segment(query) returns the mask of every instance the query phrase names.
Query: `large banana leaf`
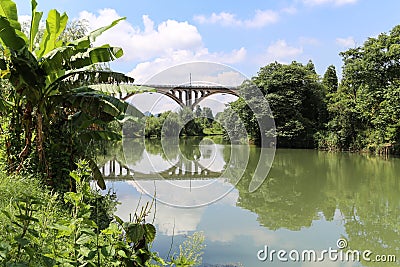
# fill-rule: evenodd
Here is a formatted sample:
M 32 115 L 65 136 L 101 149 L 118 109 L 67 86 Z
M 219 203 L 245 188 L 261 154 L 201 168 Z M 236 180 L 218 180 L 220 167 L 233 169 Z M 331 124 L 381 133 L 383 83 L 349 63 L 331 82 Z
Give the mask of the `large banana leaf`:
M 37 3 L 36 0 L 31 0 L 32 14 L 32 19 L 30 29 L 29 49 L 31 52 L 34 51 L 35 47 L 35 39 L 38 32 L 40 20 L 41 20 L 43 13 L 44 12 L 36 12 Z
M 31 95 L 35 95 L 34 99 L 38 100 L 41 96 L 41 92 L 40 89 L 44 86 L 45 78 L 42 74 L 41 70 L 38 63 L 35 58 L 28 50 L 26 46 L 17 53 L 18 54 L 13 54 L 11 58 L 14 67 L 17 73 L 26 85 L 27 84 L 30 88 L 30 90 L 23 92 L 29 99 Z
M 49 90 L 55 91 L 65 92 L 78 87 L 90 85 L 94 85 L 93 87 L 96 91 L 100 91 L 110 93 L 117 93 L 115 92 L 110 92 L 106 90 L 103 91 L 95 85 L 100 83 L 106 87 L 110 84 L 130 83 L 134 82 L 134 79 L 122 73 L 107 71 L 97 71 L 89 70 L 87 68 L 74 71 L 71 71 L 64 75 L 60 77 L 55 81 L 51 85 Z
M 57 10 L 53 9 L 54 10 L 50 10 L 48 16 L 46 20 L 46 28 L 43 34 L 42 41 L 41 41 L 39 50 L 37 52 L 37 57 L 40 58 L 45 55 L 52 50 L 61 46 L 63 42 L 58 38 L 64 30 L 66 26 L 68 20 L 68 16 L 64 12 L 61 16 Z
M 78 133 L 77 132 L 77 137 L 82 143 L 83 144 L 88 144 L 92 141 L 116 141 L 121 140 L 121 134 L 112 131 L 98 130 L 89 130 Z
M 121 113 L 124 114 L 128 105 L 127 103 L 112 96 L 106 95 L 93 89 L 89 87 L 82 87 L 71 90 L 71 94 L 68 98 L 68 102 L 69 100 L 73 107 L 84 108 L 86 107 L 82 106 L 82 102 L 83 98 L 87 98 L 94 103 L 99 100 L 102 104 L 106 104 L 109 105 L 113 107 Z M 77 102 L 80 101 L 80 105 L 76 106 Z M 116 116 L 120 114 L 115 114 Z
M 10 22 L 6 17 L 2 16 L 0 16 L 0 38 L 5 47 L 9 48 L 13 50 L 19 50 L 23 48 L 26 44 L 25 40 L 20 36 L 17 33 L 14 27 L 12 26 L 11 26 Z
M 69 63 L 73 65 L 75 69 L 77 69 L 92 65 L 98 63 L 105 62 L 109 62 L 121 57 L 123 54 L 123 50 L 118 47 L 112 47 L 108 45 L 103 45 L 103 46 L 91 48 L 86 50 L 85 52 L 80 52 L 73 56 L 71 58 Z
M 92 175 L 94 179 L 95 180 L 96 180 L 98 186 L 103 190 L 107 189 L 106 188 L 106 187 L 103 176 L 100 171 L 96 163 L 91 159 L 88 160 L 88 161 L 90 169 L 92 170 Z
M 4 17 L 8 19 L 11 25 L 14 29 L 21 30 L 21 26 L 19 22 L 18 21 L 18 16 L 16 4 L 13 1 L 9 0 L 1 0 L 0 3 L 0 16 Z
M 78 52 L 73 46 L 61 46 L 63 47 L 56 48 L 51 51 L 42 57 L 41 64 L 46 73 L 50 73 L 55 70 L 59 69 L 63 69 L 68 70 L 74 67 L 68 64 L 70 58 Z

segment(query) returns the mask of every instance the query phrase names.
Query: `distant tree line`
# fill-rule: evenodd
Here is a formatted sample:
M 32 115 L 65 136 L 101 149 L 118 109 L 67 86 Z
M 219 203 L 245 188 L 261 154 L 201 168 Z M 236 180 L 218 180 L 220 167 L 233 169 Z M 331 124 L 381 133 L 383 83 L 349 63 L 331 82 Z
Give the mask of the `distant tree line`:
M 306 65 L 296 62 L 290 64 L 272 63 L 260 69 L 256 76 L 241 86 L 242 93 L 249 89 L 246 83 L 253 83 L 261 90 L 272 111 L 276 127 L 277 146 L 281 147 L 302 148 L 317 148 L 333 150 L 368 151 L 378 153 L 400 153 L 400 26 L 395 26 L 389 34 L 383 33 L 375 38 L 369 38 L 363 45 L 340 53 L 344 63 L 341 80 L 338 79 L 335 66 L 329 66 L 322 78 L 315 71 L 314 65 L 311 60 Z M 231 104 L 220 117 L 225 130 L 224 134 L 228 136 L 228 130 L 237 128 L 243 133 L 243 129 L 239 129 L 239 121 L 233 114 L 237 116 L 244 122 L 248 137 L 257 142 L 264 133 L 260 133 L 255 115 L 247 104 L 249 99 L 240 98 Z M 264 111 L 259 110 L 257 116 L 263 116 Z
M 159 137 L 186 136 L 199 136 L 216 133 L 221 135 L 221 126 L 216 122 L 214 122 L 214 117 L 211 109 L 207 107 L 202 108 L 197 105 L 194 111 L 187 107 L 182 109 L 177 112 L 167 111 L 160 114 L 150 114 L 136 121 L 128 121 L 124 124 L 123 131 L 124 136 L 129 137 L 136 137 L 140 136 L 161 138 Z

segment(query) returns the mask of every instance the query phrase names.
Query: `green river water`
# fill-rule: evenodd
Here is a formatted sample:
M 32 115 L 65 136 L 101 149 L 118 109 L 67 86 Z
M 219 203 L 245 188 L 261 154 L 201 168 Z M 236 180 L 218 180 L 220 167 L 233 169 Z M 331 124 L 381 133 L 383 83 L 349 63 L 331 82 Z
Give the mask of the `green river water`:
M 256 147 L 224 144 L 219 139 L 183 139 L 176 145 L 154 140 L 128 139 L 120 146 L 114 147 L 102 160 L 104 174 L 107 178 L 107 186 L 116 191 L 120 204 L 116 214 L 125 219 L 136 210 L 138 204 L 143 205 L 155 195 L 158 200 L 148 218 L 157 226 L 157 236 L 152 250 L 159 251 L 161 256 L 166 257 L 177 251 L 180 243 L 195 232 L 203 232 L 206 246 L 203 257 L 203 266 L 400 266 L 400 158 L 387 158 L 347 153 L 334 153 L 312 150 L 277 149 L 273 158 L 272 167 L 261 186 L 255 192 L 249 192 L 249 186 L 257 164 L 266 164 L 262 167 L 267 170 L 271 162 L 259 162 L 261 148 Z M 352 260 L 351 254 L 345 254 L 349 251 L 359 251 L 360 262 Z M 338 239 L 344 244 L 345 249 L 338 249 Z M 377 260 L 393 261 L 395 255 L 397 261 L 381 263 Z M 278 252 L 270 254 L 273 249 Z M 315 251 L 315 256 L 309 250 Z M 272 149 L 269 154 L 273 156 Z

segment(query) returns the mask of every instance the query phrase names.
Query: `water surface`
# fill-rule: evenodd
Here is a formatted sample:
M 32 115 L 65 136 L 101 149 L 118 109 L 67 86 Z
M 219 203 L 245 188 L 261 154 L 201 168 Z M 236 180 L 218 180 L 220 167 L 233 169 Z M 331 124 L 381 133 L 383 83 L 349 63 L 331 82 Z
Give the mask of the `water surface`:
M 333 153 L 311 150 L 277 149 L 267 180 L 254 192 L 250 193 L 248 188 L 260 155 L 260 148 L 225 144 L 216 140 L 184 139 L 177 145 L 166 145 L 157 140 L 124 140 L 124 147 L 115 146 L 106 157 L 102 158 L 103 172 L 107 177 L 107 186 L 115 190 L 121 203 L 116 214 L 127 220 L 137 207 L 152 199 L 154 195 L 159 199 L 148 218 L 157 226 L 157 238 L 152 248 L 165 258 L 178 250 L 178 245 L 189 235 L 200 231 L 204 233 L 206 246 L 203 257 L 203 266 L 399 266 L 400 252 L 400 158 L 386 159 L 372 156 L 346 153 Z M 374 259 L 375 255 L 397 255 L 397 263 L 353 262 L 332 261 L 326 256 L 325 262 L 294 262 L 290 259 L 284 263 L 277 259 L 260 261 L 256 253 L 267 245 L 269 249 L 290 251 L 295 249 L 299 251 L 312 249 L 319 253 L 330 248 L 337 249 L 337 241 L 344 237 L 348 245 L 346 249 L 362 251 L 370 250 L 374 253 L 369 257 Z

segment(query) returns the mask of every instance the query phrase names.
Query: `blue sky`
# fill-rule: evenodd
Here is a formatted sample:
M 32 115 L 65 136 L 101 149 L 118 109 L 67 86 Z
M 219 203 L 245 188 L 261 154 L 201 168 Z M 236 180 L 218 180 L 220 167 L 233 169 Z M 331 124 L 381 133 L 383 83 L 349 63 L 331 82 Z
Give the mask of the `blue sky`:
M 55 1 L 41 0 L 37 9 L 47 13 L 49 9 L 55 8 L 61 12 L 67 12 L 70 18 L 87 19 L 92 30 L 110 23 L 115 19 L 124 16 L 128 18 L 107 32 L 98 40 L 98 44 L 107 43 L 122 47 L 125 53 L 123 58 L 118 60 L 111 65 L 114 70 L 124 72 L 135 78 L 138 83 L 145 82 L 152 76 L 169 67 L 182 63 L 197 61 L 210 61 L 227 65 L 248 77 L 254 76 L 260 68 L 274 61 L 289 63 L 294 60 L 305 63 L 310 59 L 314 62 L 317 72 L 322 76 L 329 65 L 335 65 L 340 77 L 342 64 L 339 53 L 349 48 L 361 45 L 367 38 L 376 36 L 382 32 L 388 32 L 400 22 L 400 1 L 392 0 L 383 1 L 361 0 L 287 0 L 277 1 L 255 0 L 251 1 L 223 0 L 214 1 L 208 0 L 175 0 L 161 1 L 151 0 L 141 1 L 115 0 L 111 1 L 97 0 L 59 0 Z M 16 0 L 20 15 L 30 15 L 30 0 Z

